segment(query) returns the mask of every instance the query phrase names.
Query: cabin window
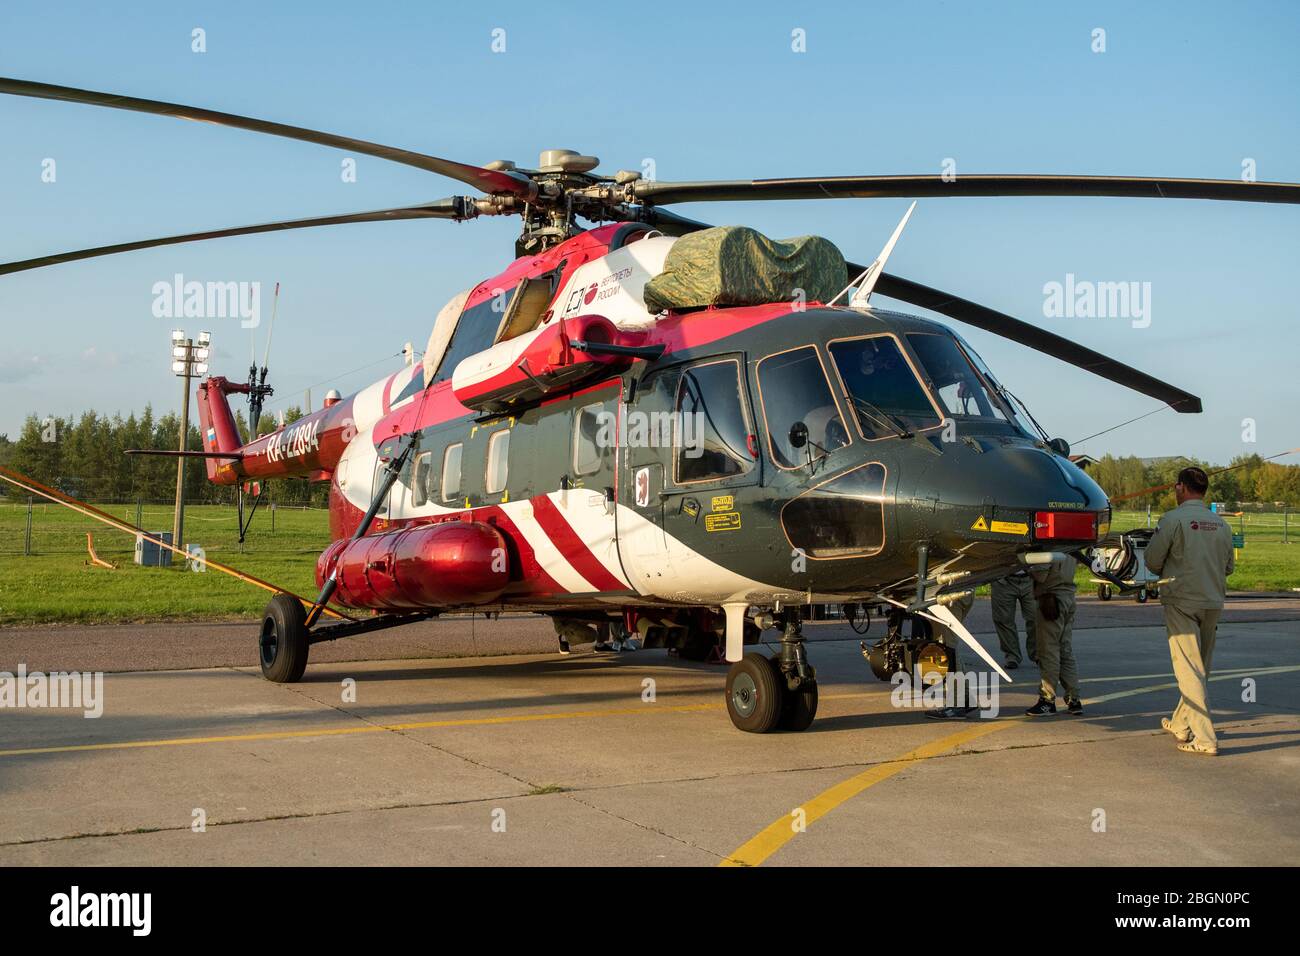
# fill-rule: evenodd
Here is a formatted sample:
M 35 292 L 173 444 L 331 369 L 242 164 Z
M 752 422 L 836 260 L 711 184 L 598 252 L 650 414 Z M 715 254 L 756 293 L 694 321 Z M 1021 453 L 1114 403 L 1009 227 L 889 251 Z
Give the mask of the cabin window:
M 674 480 L 679 483 L 715 480 L 739 475 L 749 471 L 754 462 L 747 448 L 749 432 L 740 391 L 740 365 L 734 359 L 691 366 L 683 371 L 678 382 L 674 428 L 675 467 Z
M 850 443 L 849 433 L 842 420 L 816 349 L 811 345 L 764 357 L 757 365 L 757 376 L 767 429 L 767 441 L 774 463 L 781 468 L 796 468 Z
M 499 430 L 491 436 L 488 443 L 485 487 L 488 494 L 498 494 L 506 488 L 508 476 L 508 452 L 510 436 L 509 428 Z
M 842 382 L 862 435 L 869 440 L 879 439 L 940 424 L 940 416 L 896 339 L 888 334 L 831 342 L 828 349 Z
M 461 463 L 463 446 L 460 442 L 447 447 L 444 453 L 442 471 L 442 501 L 451 501 L 456 499 L 460 496 L 461 474 Z
M 580 476 L 594 473 L 599 470 L 602 458 L 602 439 L 609 441 L 613 439 L 611 424 L 602 417 L 605 407 L 603 403 L 596 403 L 577 409 L 574 421 L 573 454 L 573 467 L 575 475 Z M 602 427 L 610 434 L 602 435 Z
M 432 467 L 432 452 L 426 451 L 417 455 L 414 465 L 411 487 L 411 500 L 413 505 L 421 506 L 427 503 L 429 496 L 429 489 Z

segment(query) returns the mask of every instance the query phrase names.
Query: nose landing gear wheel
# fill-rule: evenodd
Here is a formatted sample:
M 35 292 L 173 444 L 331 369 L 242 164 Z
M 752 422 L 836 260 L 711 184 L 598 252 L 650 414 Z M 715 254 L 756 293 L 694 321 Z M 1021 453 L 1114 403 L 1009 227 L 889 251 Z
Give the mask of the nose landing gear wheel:
M 305 624 L 306 614 L 301 602 L 297 599 L 281 593 L 274 596 L 265 610 L 259 642 L 259 659 L 264 677 L 276 683 L 295 683 L 303 677 L 308 660 L 310 644 Z
M 777 668 L 766 656 L 752 653 L 730 666 L 727 677 L 725 695 L 728 714 L 735 726 L 742 731 L 753 733 L 766 733 L 774 729 L 781 717 L 783 699 L 781 678 Z

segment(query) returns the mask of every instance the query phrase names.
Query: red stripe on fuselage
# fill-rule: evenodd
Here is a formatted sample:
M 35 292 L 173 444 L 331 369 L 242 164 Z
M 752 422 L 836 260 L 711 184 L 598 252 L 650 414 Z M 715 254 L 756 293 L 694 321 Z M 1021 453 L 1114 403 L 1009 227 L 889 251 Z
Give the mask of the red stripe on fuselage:
M 580 538 L 552 500 L 546 494 L 531 499 L 535 520 L 563 556 L 597 591 L 618 591 L 627 590 L 627 586 L 612 574 Z

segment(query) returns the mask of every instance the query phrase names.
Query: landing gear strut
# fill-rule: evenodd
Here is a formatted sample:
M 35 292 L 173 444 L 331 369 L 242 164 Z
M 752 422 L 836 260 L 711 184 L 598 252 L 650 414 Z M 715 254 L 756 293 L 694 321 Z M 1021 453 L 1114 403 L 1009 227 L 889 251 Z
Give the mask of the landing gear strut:
M 785 611 L 780 652 L 771 658 L 752 652 L 730 666 L 726 684 L 726 701 L 729 717 L 739 730 L 754 733 L 766 733 L 778 728 L 793 731 L 805 731 L 814 720 L 819 702 L 815 669 L 808 663 L 798 609 Z

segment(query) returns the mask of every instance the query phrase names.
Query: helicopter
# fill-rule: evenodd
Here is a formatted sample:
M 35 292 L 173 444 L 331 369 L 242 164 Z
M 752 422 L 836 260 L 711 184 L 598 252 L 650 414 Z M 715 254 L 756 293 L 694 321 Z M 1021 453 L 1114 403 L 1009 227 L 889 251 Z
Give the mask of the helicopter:
M 943 323 L 871 306 L 875 293 L 981 328 L 1193 414 L 1202 411 L 1199 397 L 1031 323 L 884 271 L 911 209 L 869 267 L 852 263 L 824 238 L 778 242 L 744 227 L 713 227 L 663 208 L 689 202 L 1026 196 L 1113 196 L 1297 203 L 1300 185 L 1204 179 L 1046 175 L 877 175 L 695 182 L 651 181 L 635 171 L 598 174 L 599 159 L 567 149 L 543 150 L 534 169 L 499 160 L 479 166 L 322 132 L 200 108 L 2 77 L 0 93 L 155 114 L 295 139 L 389 160 L 458 180 L 477 191 L 414 205 L 175 235 L 0 263 L 0 275 L 175 243 L 357 222 L 519 216 L 522 228 L 509 266 L 456 295 L 438 313 L 423 359 L 267 435 L 243 443 L 228 397 L 247 394 L 255 416 L 270 388 L 254 368 L 247 384 L 212 375 L 197 386 L 202 451 L 209 480 L 226 486 L 295 476 L 328 483 L 331 544 L 318 558 L 315 601 L 277 593 L 267 606 L 257 638 L 262 673 L 273 682 L 301 680 L 313 644 L 458 612 L 526 611 L 593 626 L 617 624 L 644 641 L 698 659 L 717 653 L 729 664 L 724 695 L 729 718 L 742 731 L 806 730 L 816 717 L 819 685 L 801 632 L 804 610 L 820 603 L 879 609 L 889 624 L 868 658 L 878 677 L 953 660 L 932 632 L 945 627 L 1009 680 L 950 609 L 982 583 L 1098 545 L 1110 535 L 1111 508 L 1103 489 L 1069 459 L 1068 443 L 1048 435 L 958 333 Z M 769 628 L 781 632 L 777 654 L 745 653 Z M 372 616 L 322 624 L 331 607 L 373 612 Z

